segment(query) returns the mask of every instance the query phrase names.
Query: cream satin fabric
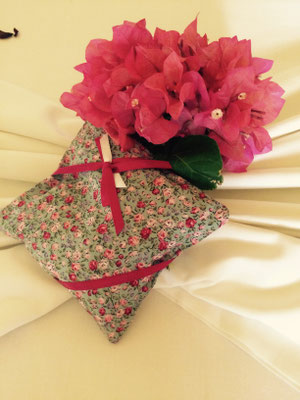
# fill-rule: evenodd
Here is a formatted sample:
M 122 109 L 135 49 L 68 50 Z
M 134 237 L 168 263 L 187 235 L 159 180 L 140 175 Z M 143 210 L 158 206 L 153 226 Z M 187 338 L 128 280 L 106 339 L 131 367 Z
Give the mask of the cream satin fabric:
M 162 272 L 154 290 L 178 305 L 254 358 L 295 389 L 300 389 L 300 169 L 299 60 L 297 45 L 299 30 L 294 1 L 253 1 L 248 5 L 236 0 L 216 0 L 200 6 L 199 32 L 207 32 L 211 40 L 226 35 L 252 38 L 253 52 L 256 56 L 275 58 L 274 80 L 286 89 L 286 104 L 279 118 L 268 130 L 273 138 L 274 149 L 271 153 L 257 157 L 246 174 L 225 174 L 224 185 L 209 194 L 228 206 L 231 214 L 229 223 L 201 243 L 186 251 L 173 262 L 171 270 Z M 1 41 L 2 51 L 0 94 L 0 208 L 55 170 L 66 148 L 83 123 L 58 103 L 58 96 L 82 77 L 70 69 L 83 61 L 83 51 L 89 39 L 96 37 L 111 37 L 111 27 L 124 19 L 137 20 L 146 15 L 151 31 L 156 25 L 169 29 L 183 29 L 199 10 L 199 2 L 191 1 L 188 16 L 182 21 L 186 6 L 168 1 L 139 2 L 139 14 L 135 2 L 129 0 L 126 12 L 116 0 L 105 6 L 107 18 L 99 28 L 99 15 L 104 15 L 101 2 L 91 1 L 88 11 L 80 2 L 54 1 L 45 2 L 50 7 L 46 11 L 41 4 L 31 0 L 16 7 L 12 1 L 4 5 L 4 13 L 10 22 L 21 30 L 20 38 Z M 70 299 L 69 293 L 46 275 L 26 251 L 23 244 L 0 234 L 0 331 L 3 335 L 49 312 Z M 36 20 L 44 22 L 38 26 L 43 35 L 36 32 Z M 203 394 L 203 399 L 220 399 L 217 394 L 213 397 Z M 165 20 L 171 8 L 173 13 L 170 21 Z M 231 400 L 236 397 L 232 394 L 221 398 Z M 63 324 L 64 316 L 58 322 Z M 55 19 L 55 31 L 52 23 Z
M 266 171 L 262 158 L 259 162 L 264 166 L 261 170 L 255 163 L 247 174 L 226 174 L 223 188 L 214 192 L 214 197 L 220 199 L 229 207 L 231 215 L 229 223 L 198 245 L 189 249 L 173 262 L 171 271 L 164 270 L 158 280 L 156 287 L 160 292 L 224 335 L 285 379 L 296 386 L 300 383 L 300 304 L 299 287 L 300 271 L 299 267 L 300 251 L 299 243 L 300 229 L 300 205 L 292 202 L 290 197 L 285 198 L 288 185 L 285 164 L 300 148 L 300 133 L 295 133 L 277 137 L 274 141 L 274 157 L 267 156 L 266 164 L 274 162 L 276 171 L 280 170 L 277 187 L 283 186 L 282 197 L 274 196 L 275 201 L 257 200 L 241 200 L 229 198 L 230 191 L 225 188 L 236 188 L 240 192 L 244 176 L 246 189 L 251 185 L 252 175 L 260 171 L 259 179 L 255 184 L 257 188 L 263 188 L 275 170 L 271 167 Z M 43 98 L 2 81 L 0 87 L 0 100 L 6 100 L 6 107 L 0 111 L 5 128 L 1 135 L 1 205 L 4 206 L 16 196 L 55 170 L 70 138 L 76 134 L 82 123 L 67 110 Z M 23 245 L 1 234 L 1 261 L 0 278 L 1 286 L 0 329 L 3 334 L 44 314 L 70 298 L 70 294 L 54 282 L 38 267 Z M 294 157 L 295 166 L 287 169 L 297 171 L 299 158 Z M 293 186 L 297 187 L 298 180 L 294 179 Z M 281 159 L 283 167 L 279 168 Z

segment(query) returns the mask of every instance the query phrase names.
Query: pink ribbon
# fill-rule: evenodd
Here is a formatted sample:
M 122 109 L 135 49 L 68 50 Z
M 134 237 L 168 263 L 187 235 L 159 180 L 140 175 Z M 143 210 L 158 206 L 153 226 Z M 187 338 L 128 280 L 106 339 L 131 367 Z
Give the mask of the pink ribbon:
M 135 270 L 120 274 L 102 278 L 83 281 L 62 281 L 57 278 L 53 278 L 65 287 L 72 290 L 83 290 L 98 289 L 122 284 L 128 282 L 139 280 L 147 276 L 152 275 L 160 271 L 168 266 L 175 258 L 164 261 L 149 267 L 144 267 L 138 270 Z
M 109 162 L 93 162 L 63 167 L 57 169 L 52 175 L 63 174 L 77 174 L 81 172 L 90 171 L 102 170 L 101 191 L 101 201 L 103 207 L 110 206 L 117 236 L 124 229 L 124 222 L 116 189 L 113 174 L 131 170 L 151 168 L 168 169 L 172 169 L 171 165 L 168 161 L 156 160 L 151 160 L 140 158 L 124 158 L 116 158 Z M 95 141 L 101 158 L 103 159 L 100 141 L 100 137 L 96 137 Z

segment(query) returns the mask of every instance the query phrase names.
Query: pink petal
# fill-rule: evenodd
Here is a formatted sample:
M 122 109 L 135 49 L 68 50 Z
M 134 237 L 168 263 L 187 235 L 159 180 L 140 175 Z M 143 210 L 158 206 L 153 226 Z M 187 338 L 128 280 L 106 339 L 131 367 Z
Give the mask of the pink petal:
M 135 143 L 135 141 L 129 134 L 125 134 L 121 136 L 120 141 L 121 151 L 127 151 L 133 147 L 134 147 Z M 131 132 L 131 134 L 133 133 L 135 132 Z
M 184 133 L 186 129 L 186 133 L 189 134 L 191 133 L 188 128 L 192 121 L 192 116 L 189 110 L 185 107 L 184 107 L 177 121 L 180 127 L 180 131 L 182 128 L 184 131 Z
M 87 63 L 82 63 L 82 64 L 75 66 L 74 69 L 82 73 L 88 73 L 90 70 L 90 65 Z
M 188 56 L 193 55 L 203 47 L 207 46 L 207 36 L 205 35 L 202 37 L 198 34 L 197 29 L 197 16 L 187 27 L 184 31 L 182 35 L 180 36 L 180 40 L 182 43 L 183 56 Z
M 89 93 L 89 88 L 81 83 L 80 83 L 73 86 L 71 91 L 72 93 L 65 92 L 61 95 L 60 100 L 63 105 L 67 108 L 69 108 L 77 112 L 78 114 L 80 111 L 80 103 L 84 97 L 88 97 Z
M 259 82 L 256 86 L 257 88 L 257 92 L 253 94 L 252 103 L 252 115 L 253 119 L 252 121 L 255 126 L 260 126 L 268 124 L 274 120 L 278 115 L 282 108 L 285 102 L 285 100 L 280 97 L 284 92 L 284 91 L 279 85 L 274 82 L 270 81 L 270 78 L 264 80 Z M 255 110 L 259 110 L 258 114 Z
M 166 31 L 159 28 L 156 28 L 154 36 L 154 39 L 159 45 L 171 48 L 173 50 L 178 53 L 179 53 L 178 45 L 178 41 L 180 36 L 178 32 L 173 30 L 169 31 Z
M 89 92 L 89 88 L 80 83 L 81 84 L 74 85 L 72 89 L 72 93 L 63 93 L 60 100 L 64 106 L 73 110 L 77 112 L 77 113 L 83 120 L 88 121 L 95 125 L 97 127 L 102 127 L 110 117 L 110 113 L 104 112 L 96 108 L 94 104 L 88 99 Z
M 121 151 L 126 151 L 133 147 L 135 143 L 135 140 L 130 135 L 134 133 L 134 129 L 130 127 L 128 128 L 123 128 L 119 125 L 118 124 L 117 120 L 116 122 L 118 126 L 119 138 L 119 143 L 121 147 Z
M 88 120 L 90 122 L 97 127 L 102 127 L 111 116 L 111 114 L 109 113 L 104 112 L 98 109 L 87 99 L 83 99 L 80 105 L 81 107 L 82 112 L 85 117 L 84 119 Z
M 169 49 L 148 48 L 139 45 L 135 47 L 136 54 L 140 54 L 139 53 L 145 57 L 155 68 L 158 72 L 163 70 L 163 65 L 164 61 L 171 52 L 173 50 Z
M 131 74 L 127 68 L 121 65 L 113 69 L 110 79 L 104 82 L 103 86 L 106 93 L 108 97 L 111 97 L 113 94 L 127 86 L 130 85 L 138 83 L 138 79 Z
M 180 100 L 173 99 L 172 97 L 169 97 L 169 104 L 167 108 L 167 112 L 170 114 L 173 119 L 177 120 L 179 117 L 183 109 L 183 102 Z
M 91 63 L 103 65 L 108 64 L 106 65 L 116 66 L 119 62 L 117 57 L 113 50 L 113 46 L 111 41 L 106 40 L 102 39 L 95 39 L 90 41 L 86 49 L 86 59 L 88 63 Z
M 160 90 L 164 93 L 166 92 L 165 87 L 165 79 L 163 73 L 157 73 L 153 75 L 145 80 L 144 85 L 147 88 Z
M 231 160 L 238 161 L 245 163 L 249 163 L 252 161 L 253 157 L 248 150 L 246 151 L 246 147 L 243 142 L 242 140 L 238 140 L 235 144 L 229 144 L 218 135 L 214 132 L 210 132 L 209 137 L 210 137 L 216 141 L 219 147 L 221 155 L 226 157 Z
M 252 59 L 252 64 L 256 75 L 259 75 L 268 71 L 272 68 L 273 62 L 273 60 L 271 60 L 260 58 L 255 57 L 253 58 Z
M 200 94 L 200 100 L 199 102 L 201 109 L 205 110 L 209 108 L 210 103 L 210 99 L 207 88 L 206 83 L 203 78 L 200 74 L 197 74 L 193 71 L 186 73 L 184 79 L 187 79 L 193 81 L 195 85 L 196 91 L 196 92 Z
M 187 82 L 183 84 L 180 90 L 180 99 L 183 103 L 184 102 L 187 100 L 191 100 L 195 98 L 195 87 L 194 83 L 190 82 Z
M 157 73 L 153 75 L 145 80 L 144 85 L 147 88 L 159 91 L 164 97 L 166 103 L 168 106 L 169 101 L 169 97 L 165 86 L 165 78 L 163 73 Z
M 188 69 L 194 71 L 199 71 L 199 69 L 205 65 L 205 57 L 201 54 L 198 54 L 194 55 L 186 57 L 185 62 L 188 66 Z
M 194 85 L 194 89 L 195 95 L 200 94 L 199 104 L 201 108 L 201 109 L 205 110 L 209 107 L 210 103 L 210 99 L 207 91 L 206 84 L 201 75 L 195 71 L 189 71 L 185 73 L 184 73 L 182 78 L 182 82 L 184 83 L 189 82 L 193 84 Z
M 143 105 L 142 105 L 138 113 L 139 114 L 139 118 L 140 124 L 142 128 L 147 127 L 152 124 L 153 124 L 153 122 L 157 120 L 157 116 L 153 113 L 151 111 L 149 108 Z
M 235 36 L 232 38 L 224 37 L 219 39 L 219 43 L 222 54 L 222 64 L 226 66 L 228 70 L 239 67 L 246 67 L 251 65 L 251 40 L 244 40 L 238 41 L 237 36 Z
M 164 66 L 163 70 L 165 79 L 166 87 L 169 90 L 174 90 L 178 87 L 177 86 L 181 80 L 183 72 L 183 66 L 178 55 L 174 52 L 172 52 L 166 59 L 164 62 Z
M 125 67 L 130 71 L 131 75 L 135 76 L 141 80 L 143 80 L 147 78 L 158 71 L 156 69 L 155 67 L 152 63 L 142 52 L 137 50 L 138 49 L 132 47 L 130 51 L 125 60 Z
M 107 80 L 107 76 L 108 75 L 104 74 L 102 76 L 100 75 L 95 78 L 92 83 L 90 96 L 94 105 L 101 110 L 106 112 L 110 112 L 111 110 L 111 100 L 112 99 L 107 96 L 103 86 L 103 83 Z
M 235 103 L 231 103 L 226 111 L 226 113 L 224 121 L 222 127 L 222 131 L 221 136 L 226 140 L 229 142 L 235 142 L 237 139 L 240 133 L 239 120 L 239 116 L 240 112 L 238 107 Z
M 112 119 L 108 120 L 104 126 L 104 128 L 113 140 L 116 145 L 120 145 L 121 147 L 121 151 L 126 151 L 130 149 L 130 148 L 134 146 L 135 142 L 130 135 L 130 133 L 135 133 L 130 131 L 130 129 L 125 129 L 121 127 L 120 126 L 117 122 L 116 120 Z
M 223 122 L 221 117 L 220 119 L 215 119 L 211 118 L 211 112 L 209 111 L 204 111 L 206 112 L 201 112 L 196 114 L 194 117 L 194 126 L 199 128 L 202 127 L 208 128 L 216 132 L 221 135 L 222 129 Z
M 147 20 L 143 19 L 135 24 L 134 25 L 131 34 L 130 40 L 132 44 L 137 45 L 135 44 L 148 45 L 152 45 L 154 41 L 153 40 L 152 34 L 146 29 L 146 21 Z
M 126 21 L 121 25 L 113 27 L 113 38 L 112 42 L 113 44 L 113 48 L 118 57 L 124 59 L 130 50 L 132 46 L 138 45 L 147 45 L 153 43 L 153 39 L 151 33 L 145 28 L 146 24 L 145 18 L 136 23 L 137 24 L 127 21 Z
M 223 157 L 223 168 L 225 171 L 237 173 L 247 172 L 247 168 L 252 161 L 252 160 L 248 162 L 232 160 L 233 159 L 228 159 L 225 157 Z
M 272 150 L 272 140 L 267 130 L 262 127 L 257 128 L 253 129 L 252 135 L 254 142 L 255 147 L 254 154 L 257 154 L 266 153 Z
M 256 89 L 254 82 L 255 76 L 255 72 L 253 67 L 248 67 L 244 68 L 236 68 L 228 73 L 221 87 L 219 95 L 225 94 L 229 97 L 233 97 L 238 95 L 243 92 L 248 93 Z
M 143 85 L 137 85 L 134 89 L 131 95 L 131 99 L 137 99 L 140 105 L 147 107 L 157 118 L 163 113 L 164 113 L 166 108 L 165 95 L 161 93 L 161 91 L 149 89 Z
M 115 26 L 113 28 L 113 38 L 112 42 L 113 48 L 115 53 L 119 58 L 124 59 L 130 50 L 130 49 L 132 45 L 130 42 L 130 38 L 133 28 L 134 23 L 130 23 L 126 21 L 121 25 Z
M 153 124 L 139 132 L 138 133 L 150 142 L 156 144 L 161 144 L 167 142 L 171 138 L 175 136 L 178 131 L 179 127 L 178 123 L 174 121 L 168 121 L 162 117 L 154 121 Z
M 241 129 L 242 130 L 250 124 L 251 118 L 251 105 L 245 104 L 245 107 L 241 109 L 240 104 L 238 104 L 240 110 L 239 121 L 240 122 L 238 122 Z
M 79 101 L 80 103 L 80 99 L 79 97 L 67 92 L 65 92 L 61 95 L 60 100 L 61 104 L 62 103 L 64 107 L 77 111 L 78 107 L 77 108 Z
M 114 94 L 114 95 L 111 102 L 111 111 L 113 116 L 117 121 L 121 128 L 126 128 L 132 125 L 133 126 L 134 121 L 134 117 L 133 112 L 131 108 L 129 108 L 130 96 L 125 92 L 118 92 Z
M 251 53 L 251 42 L 246 40 L 238 41 L 236 36 L 232 38 L 226 37 L 220 38 L 218 42 L 213 42 L 203 49 L 202 50 L 203 54 L 207 57 L 207 63 L 204 67 L 203 71 L 203 75 L 209 87 L 215 91 L 222 85 L 224 79 L 227 77 L 228 73 L 236 68 L 246 68 L 250 66 L 252 62 Z
M 103 127 L 113 140 L 116 145 L 118 145 L 120 144 L 119 139 L 119 134 L 118 127 L 115 120 L 112 118 L 110 118 L 104 125 Z

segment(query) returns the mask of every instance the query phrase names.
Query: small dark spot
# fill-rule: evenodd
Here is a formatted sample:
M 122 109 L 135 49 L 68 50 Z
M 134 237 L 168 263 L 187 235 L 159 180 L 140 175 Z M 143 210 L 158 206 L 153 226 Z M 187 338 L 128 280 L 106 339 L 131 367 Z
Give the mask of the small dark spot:
M 165 112 L 165 113 L 162 114 L 163 118 L 167 120 L 171 120 L 171 115 L 170 114 Z
M 10 37 L 13 36 L 13 33 L 8 32 L 0 31 L 0 39 L 5 39 Z
M 9 38 L 13 36 L 16 36 L 14 37 L 18 36 L 19 31 L 15 28 L 14 29 L 14 33 L 2 31 L 0 29 L 0 39 L 5 39 Z
M 202 75 L 203 75 L 203 71 L 204 69 L 202 66 L 198 71 L 199 74 Z

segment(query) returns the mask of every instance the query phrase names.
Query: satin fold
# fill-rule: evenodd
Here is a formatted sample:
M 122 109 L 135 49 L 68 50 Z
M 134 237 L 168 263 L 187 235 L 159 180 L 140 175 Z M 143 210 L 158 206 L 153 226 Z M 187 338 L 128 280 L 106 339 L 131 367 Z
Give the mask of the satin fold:
M 43 271 L 26 250 L 22 242 L 0 234 L 0 335 L 11 334 L 2 337 L 10 368 L 6 371 L 6 360 L 1 375 L 19 383 L 22 378 L 28 391 L 13 398 L 19 398 L 25 393 L 32 398 L 74 398 L 73 392 L 82 399 L 91 390 L 100 390 L 93 382 L 99 376 L 107 377 L 108 394 L 100 392 L 104 398 L 130 398 L 137 393 L 139 398 L 152 399 L 154 383 L 161 382 L 160 398 L 185 399 L 236 399 L 238 387 L 244 399 L 269 398 L 263 381 L 249 382 L 246 361 L 238 376 L 232 374 L 232 369 L 225 370 L 219 362 L 226 341 L 244 352 L 274 374 L 280 381 L 296 391 L 300 389 L 300 198 L 299 23 L 295 2 L 253 0 L 249 6 L 238 0 L 215 0 L 202 4 L 197 31 L 206 32 L 211 40 L 224 36 L 251 37 L 255 56 L 276 59 L 271 75 L 285 90 L 286 103 L 278 119 L 267 128 L 273 140 L 273 151 L 256 157 L 248 172 L 237 174 L 225 173 L 223 185 L 208 194 L 227 205 L 231 221 L 199 244 L 187 250 L 159 275 L 152 297 L 141 312 L 156 308 L 146 317 L 136 321 L 127 337 L 117 350 L 119 357 L 102 343 L 81 310 L 72 303 L 71 294 Z M 125 19 L 136 20 L 137 5 L 129 2 L 126 10 L 114 1 L 107 6 L 101 23 L 102 4 L 93 0 L 91 8 L 78 1 L 49 2 L 49 14 L 45 13 L 44 2 L 6 2 L 2 10 L 11 24 L 20 23 L 20 37 L 1 41 L 2 56 L 0 90 L 0 207 L 7 205 L 17 196 L 54 172 L 64 152 L 84 122 L 59 104 L 59 95 L 78 80 L 78 73 L 72 70 L 73 66 L 83 61 L 84 49 L 90 38 L 111 36 L 111 26 Z M 155 1 L 138 4 L 140 15 L 152 14 L 147 23 L 170 29 L 186 25 L 185 21 L 193 21 L 200 6 L 194 0 L 188 7 Z M 203 361 L 199 343 L 203 337 L 195 327 L 201 321 L 224 339 L 207 357 L 201 376 L 198 363 Z M 49 333 L 41 358 L 37 358 L 36 345 Z M 161 361 L 167 372 L 161 381 L 161 372 L 155 368 Z M 39 374 L 32 385 L 33 370 L 48 377 L 39 382 Z M 196 343 L 198 352 L 189 357 L 190 343 Z M 209 348 L 213 343 L 208 332 L 203 346 Z M 103 375 L 98 370 L 99 360 L 104 360 Z M 29 370 L 19 375 L 20 365 L 27 365 Z M 47 390 L 50 386 L 56 388 L 61 383 L 60 390 L 53 393 Z M 179 325 L 183 321 L 193 327 L 192 331 Z M 147 393 L 142 386 L 136 392 L 139 382 L 149 386 Z M 88 368 L 80 368 L 79 360 L 84 359 Z M 84 341 L 92 342 L 87 355 Z M 233 351 L 226 356 L 230 367 Z M 146 369 L 153 358 L 153 370 Z M 73 393 L 69 379 L 69 371 L 72 375 Z M 89 385 L 81 386 L 82 376 Z M 216 391 L 220 383 L 225 392 Z M 106 22 L 106 10 L 112 12 Z M 32 358 L 36 361 L 35 370 L 31 365 Z M 181 338 L 175 337 L 180 326 Z M 172 373 L 168 374 L 167 360 Z M 116 394 L 120 386 L 125 390 Z M 180 314 L 177 306 L 186 312 Z M 166 354 L 163 361 L 159 353 Z M 193 386 L 189 392 L 187 382 Z M 39 329 L 46 324 L 49 328 Z
M 300 166 L 299 162 L 300 134 L 296 132 L 274 138 L 274 152 L 260 156 L 246 174 L 225 174 L 224 185 L 213 192 L 213 196 L 225 204 L 230 210 L 230 222 L 199 244 L 187 250 L 171 264 L 171 269 L 162 271 L 155 288 L 162 294 L 223 335 L 294 387 L 300 388 L 299 369 L 300 324 L 294 322 L 300 319 L 300 271 L 299 266 L 300 202 L 283 201 L 286 188 L 296 190 L 300 184 Z M 14 197 L 49 175 L 56 169 L 66 146 L 67 138 L 75 136 L 80 122 L 65 109 L 53 114 L 54 121 L 49 124 L 45 118 L 47 107 L 53 108 L 53 104 L 29 93 L 25 102 L 26 92 L 14 86 L 5 84 L 2 89 L 14 99 L 21 93 L 23 102 L 32 104 L 25 113 L 35 110 L 36 118 L 29 114 L 19 120 L 20 127 L 15 120 L 10 127 L 7 121 L 0 146 L 0 156 L 3 168 L 0 173 L 0 199 L 2 207 L 8 204 Z M 47 313 L 70 298 L 70 293 L 45 274 L 27 252 L 22 243 L 1 234 L 0 239 L 0 280 L 1 290 L 0 333 L 4 334 Z M 268 189 L 282 193 L 281 197 L 269 196 L 268 202 L 257 197 L 255 189 L 260 189 L 265 194 Z M 38 136 L 36 127 L 43 123 L 47 127 L 42 135 Z M 28 123 L 27 129 L 21 135 L 23 123 Z M 280 359 L 272 355 L 276 353 L 285 354 Z M 64 120 L 64 130 L 54 128 L 61 125 Z M 28 135 L 32 124 L 32 138 Z M 35 102 L 39 102 L 39 107 L 35 108 Z M 11 135 L 7 132 L 13 130 L 15 134 Z

